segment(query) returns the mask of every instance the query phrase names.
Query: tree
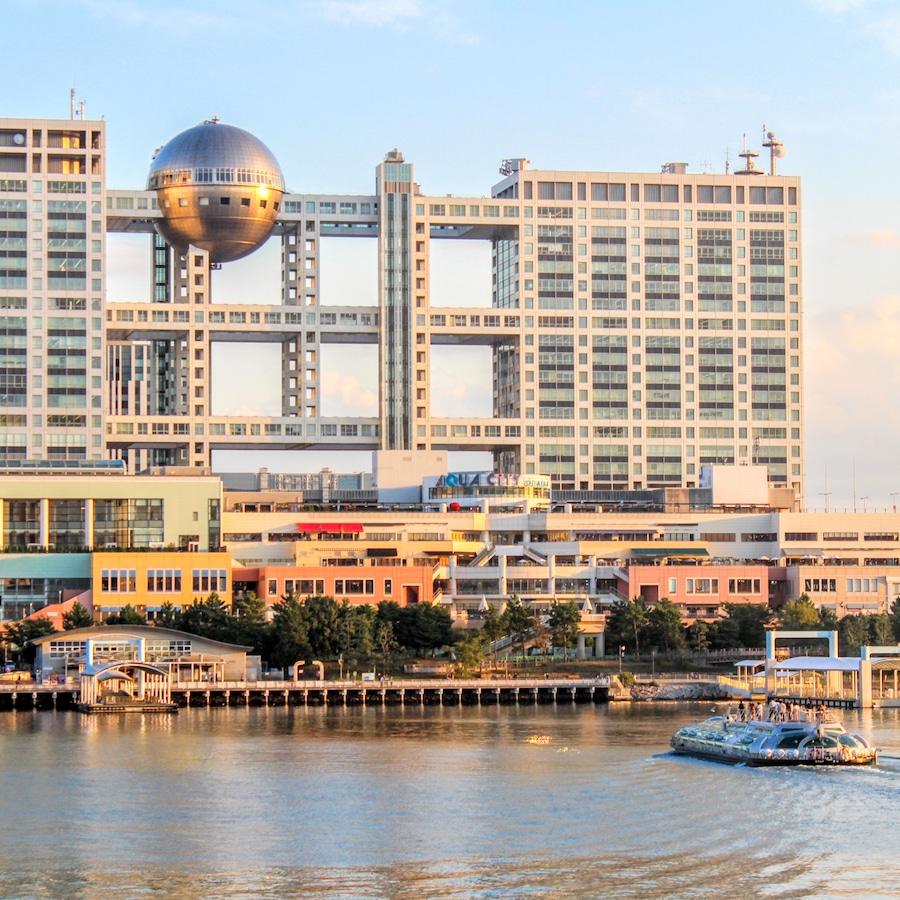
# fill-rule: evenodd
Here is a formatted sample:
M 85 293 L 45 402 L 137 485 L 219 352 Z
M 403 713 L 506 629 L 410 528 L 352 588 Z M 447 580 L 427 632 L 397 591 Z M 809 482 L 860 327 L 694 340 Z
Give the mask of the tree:
M 839 628 L 839 621 L 835 612 L 827 607 L 820 607 L 818 610 L 819 630 L 824 630 L 837 631 Z
M 618 647 L 622 645 L 633 648 L 633 634 L 628 617 L 629 600 L 616 600 L 611 604 L 606 624 L 606 631 L 607 639 Z
M 171 601 L 165 601 L 160 607 L 154 620 L 154 627 L 176 629 L 179 627 L 179 612 Z
M 266 608 L 265 599 L 257 596 L 255 592 L 249 591 L 238 596 L 233 603 L 233 610 L 235 615 L 242 620 L 257 624 L 265 622 Z
M 340 622 L 341 618 L 340 607 L 333 598 L 326 596 L 311 596 L 306 599 L 305 604 L 308 638 L 312 654 L 317 658 L 327 658 L 336 657 L 340 651 Z
M 67 612 L 63 613 L 62 619 L 64 630 L 70 630 L 87 627 L 93 624 L 93 619 L 86 607 L 76 600 Z
M 392 655 L 397 648 L 397 642 L 394 636 L 393 626 L 391 622 L 387 621 L 383 621 L 378 627 L 377 638 L 377 643 L 381 650 L 383 659 L 383 667 L 386 672 L 390 672 Z
M 802 594 L 798 599 L 787 602 L 781 609 L 779 615 L 780 627 L 785 630 L 819 630 L 820 625 L 819 614 L 817 609 L 807 594 Z
M 648 612 L 646 603 L 643 596 L 639 595 L 632 598 L 627 607 L 625 613 L 626 621 L 633 633 L 634 637 L 634 644 L 636 655 L 640 658 L 641 635 L 643 631 L 648 623 Z
M 648 622 L 647 639 L 658 648 L 662 647 L 668 655 L 672 649 L 677 649 L 683 647 L 685 643 L 684 630 L 681 613 L 677 606 L 666 598 L 662 598 L 647 614 Z
M 454 674 L 460 677 L 464 677 L 480 670 L 487 640 L 482 630 L 476 631 L 466 631 L 454 645 L 454 651 L 456 658 L 454 665 Z
M 535 651 L 542 656 L 546 656 L 549 651 L 552 643 L 552 634 L 550 629 L 543 616 L 534 616 L 533 623 L 529 633 L 529 638 L 531 642 L 532 652 Z
M 409 651 L 433 652 L 452 643 L 452 620 L 448 611 L 443 607 L 429 603 L 417 603 L 400 609 L 399 617 L 395 625 L 395 635 L 398 643 Z
M 564 660 L 568 660 L 568 650 L 575 646 L 580 629 L 581 614 L 576 603 L 572 601 L 564 603 L 554 600 L 550 610 L 549 623 L 554 647 L 563 647 L 564 653 Z
M 147 625 L 146 617 L 137 611 L 134 606 L 129 604 L 122 607 L 119 612 L 109 616 L 104 620 L 104 624 L 109 626 L 116 625 Z
M 482 631 L 489 647 L 503 635 L 503 627 L 500 614 L 495 607 L 489 606 L 485 614 Z M 496 662 L 496 650 L 493 651 L 494 662 Z
M 884 614 L 873 614 L 867 617 L 869 626 L 868 643 L 877 646 L 883 646 L 893 643 L 893 634 L 891 617 Z
M 197 600 L 191 605 L 184 607 L 179 618 L 179 629 L 200 636 L 215 640 L 227 641 L 232 628 L 231 617 L 224 603 L 216 592 L 212 592 L 204 601 Z
M 732 647 L 759 648 L 765 647 L 766 639 L 766 626 L 771 622 L 772 614 L 766 605 L 755 603 L 725 603 L 724 608 L 726 619 L 719 622 L 722 626 L 727 619 L 736 626 L 736 643 L 726 643 L 719 645 L 721 649 Z M 733 631 L 729 626 L 725 626 L 719 637 L 723 637 Z
M 503 628 L 500 615 L 495 607 L 489 606 L 485 614 L 483 622 L 482 632 L 489 642 L 494 642 L 503 635 Z
M 890 615 L 892 626 L 894 640 L 900 643 L 900 596 L 892 602 Z
M 273 640 L 270 652 L 272 661 L 280 668 L 288 669 L 299 659 L 311 656 L 311 650 L 308 638 L 308 627 L 306 610 L 294 591 L 284 595 L 281 602 L 274 604 L 272 626 Z
M 687 627 L 686 634 L 688 645 L 694 650 L 701 652 L 707 652 L 710 648 L 709 632 L 710 630 L 706 622 L 701 620 L 697 620 Z
M 15 657 L 21 662 L 28 665 L 33 665 L 36 657 L 36 647 L 28 642 L 33 639 L 56 632 L 56 628 L 46 617 L 42 616 L 37 618 L 21 620 L 5 624 L 5 641 L 11 648 Z
M 372 606 L 367 604 L 358 606 L 352 605 L 345 599 L 340 608 L 340 619 L 338 627 L 340 651 L 345 659 L 356 658 L 366 658 L 372 655 L 374 645 L 374 627 L 376 612 Z
M 869 628 L 867 617 L 860 615 L 849 615 L 840 620 L 839 636 L 841 652 L 843 656 L 858 656 L 861 647 L 868 642 Z
M 742 633 L 741 622 L 736 619 L 727 616 L 710 624 L 708 630 L 708 637 L 710 649 L 716 650 L 725 649 L 734 649 L 748 646 L 752 647 L 761 646 L 757 643 L 748 643 L 743 638 Z
M 520 643 L 522 656 L 524 657 L 526 639 L 534 624 L 534 618 L 531 612 L 523 603 L 517 594 L 511 594 L 501 618 L 501 622 L 505 633 L 511 637 L 513 644 Z

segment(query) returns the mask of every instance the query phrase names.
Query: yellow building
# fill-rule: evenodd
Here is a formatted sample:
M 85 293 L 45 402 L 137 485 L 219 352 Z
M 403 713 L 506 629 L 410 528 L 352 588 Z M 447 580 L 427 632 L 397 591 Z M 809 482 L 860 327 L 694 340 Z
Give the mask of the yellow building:
M 230 607 L 232 600 L 232 558 L 227 552 L 131 551 L 94 552 L 91 556 L 91 570 L 95 618 L 102 620 L 130 605 L 152 622 L 164 604 L 170 603 L 177 608 L 190 605 L 215 593 Z

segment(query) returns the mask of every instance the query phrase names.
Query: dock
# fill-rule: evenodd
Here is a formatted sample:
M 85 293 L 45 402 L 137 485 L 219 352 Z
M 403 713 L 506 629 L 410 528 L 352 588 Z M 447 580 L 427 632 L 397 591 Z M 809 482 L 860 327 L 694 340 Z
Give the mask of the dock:
M 502 678 L 488 679 L 388 679 L 384 681 L 329 681 L 173 682 L 171 686 L 171 703 L 178 708 L 270 706 L 461 706 L 607 703 L 610 699 L 610 682 L 608 678 L 567 678 L 542 679 Z M 0 685 L 0 712 L 35 710 L 77 710 L 80 702 L 78 684 L 66 685 Z M 100 713 L 129 711 L 168 711 L 147 709 L 136 704 L 134 709 L 116 709 L 101 703 L 95 703 L 86 711 Z

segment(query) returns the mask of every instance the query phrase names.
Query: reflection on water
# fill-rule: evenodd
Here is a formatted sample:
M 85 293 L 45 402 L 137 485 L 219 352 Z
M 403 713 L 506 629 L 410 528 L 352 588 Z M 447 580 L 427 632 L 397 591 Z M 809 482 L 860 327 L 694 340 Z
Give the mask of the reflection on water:
M 602 707 L 197 709 L 171 717 L 84 717 L 74 713 L 17 713 L 0 715 L 0 744 L 4 773 L 0 813 L 16 843 L 0 856 L 0 896 L 29 898 L 170 897 L 416 898 L 595 897 L 783 897 L 892 896 L 900 892 L 891 825 L 900 811 L 900 758 L 869 769 L 746 769 L 674 757 L 668 753 L 668 737 L 682 722 L 708 714 L 703 705 L 621 705 Z M 846 725 L 871 737 L 891 756 L 900 757 L 900 721 L 894 711 L 847 714 Z

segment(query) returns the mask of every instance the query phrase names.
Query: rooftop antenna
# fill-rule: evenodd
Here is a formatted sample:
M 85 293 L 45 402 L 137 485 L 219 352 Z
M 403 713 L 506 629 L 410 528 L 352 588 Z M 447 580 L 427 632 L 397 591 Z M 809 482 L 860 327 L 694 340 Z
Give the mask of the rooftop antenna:
M 777 140 L 774 132 L 770 131 L 765 133 L 766 140 L 763 141 L 762 146 L 770 149 L 770 175 L 776 175 L 776 159 L 785 157 L 785 150 L 782 142 Z M 765 132 L 765 126 L 763 128 Z
M 745 159 L 745 168 L 738 170 L 733 174 L 740 175 L 746 175 L 754 176 L 766 174 L 761 170 L 755 168 L 753 160 L 760 155 L 758 152 L 747 149 L 746 140 L 746 133 L 743 134 L 743 151 L 737 155 Z
M 726 145 L 725 156 L 725 175 L 729 174 L 731 161 L 732 156 L 730 152 L 730 148 Z
M 74 85 L 70 90 L 70 119 L 75 121 L 76 117 L 82 120 L 84 119 L 85 107 L 85 101 L 75 102 L 76 89 Z

